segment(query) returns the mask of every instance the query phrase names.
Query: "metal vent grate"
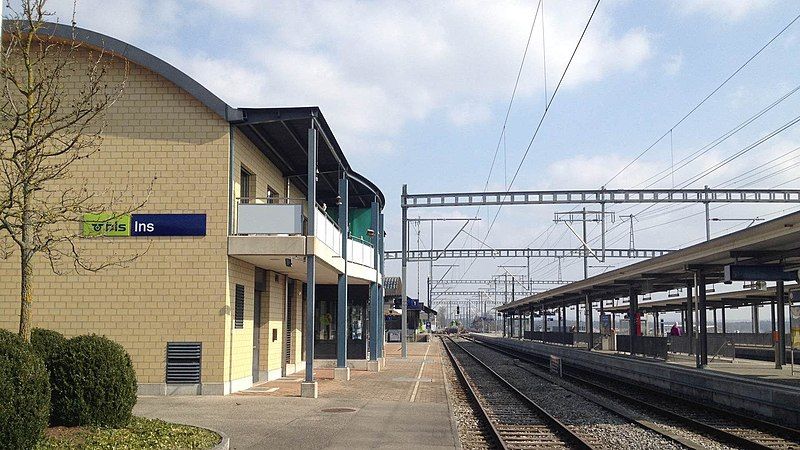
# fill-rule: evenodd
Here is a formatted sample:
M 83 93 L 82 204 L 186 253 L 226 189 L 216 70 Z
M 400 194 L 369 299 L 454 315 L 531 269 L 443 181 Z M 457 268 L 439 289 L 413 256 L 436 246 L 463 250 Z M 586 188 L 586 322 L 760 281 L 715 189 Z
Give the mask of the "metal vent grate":
M 201 362 L 202 344 L 199 342 L 167 342 L 166 383 L 189 383 L 191 384 L 200 383 L 201 377 Z
M 244 289 L 245 291 L 244 285 L 236 284 L 235 289 L 235 296 L 234 319 L 234 325 L 237 330 L 243 328 L 244 322 Z

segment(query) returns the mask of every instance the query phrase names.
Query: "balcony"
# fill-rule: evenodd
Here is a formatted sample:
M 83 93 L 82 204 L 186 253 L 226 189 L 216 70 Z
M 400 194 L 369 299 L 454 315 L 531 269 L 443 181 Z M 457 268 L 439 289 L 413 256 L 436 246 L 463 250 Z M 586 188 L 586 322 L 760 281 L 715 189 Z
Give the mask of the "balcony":
M 275 237 L 276 252 L 290 254 L 304 254 L 305 249 L 301 252 L 299 246 L 308 244 L 302 239 L 307 236 L 307 219 L 304 214 L 305 199 L 290 199 L 274 198 L 237 198 L 233 221 L 234 236 Z M 341 230 L 338 225 L 318 204 L 314 211 L 316 232 L 313 237 L 327 248 L 326 252 L 341 260 L 342 248 Z M 348 262 L 374 269 L 374 250 L 371 243 L 357 238 L 348 238 Z M 314 252 L 319 253 L 315 247 Z M 304 243 L 300 244 L 301 239 Z

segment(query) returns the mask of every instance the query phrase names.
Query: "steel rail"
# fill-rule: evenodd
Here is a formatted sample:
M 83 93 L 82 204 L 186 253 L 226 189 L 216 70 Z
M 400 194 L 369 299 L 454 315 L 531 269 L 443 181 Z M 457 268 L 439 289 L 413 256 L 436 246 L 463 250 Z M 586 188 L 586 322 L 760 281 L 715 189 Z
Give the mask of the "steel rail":
M 720 440 L 746 449 L 763 450 L 775 448 L 756 441 L 755 439 L 766 439 L 762 436 L 752 439 L 726 430 L 674 411 L 645 401 L 625 393 L 571 373 L 563 373 L 564 378 L 588 385 L 613 397 L 617 397 L 647 410 L 651 410 L 674 421 L 693 427 L 697 430 L 711 435 Z M 773 434 L 789 436 L 798 442 L 789 442 L 795 444 L 800 441 L 800 431 L 751 417 L 744 416 L 708 405 L 670 395 L 674 399 L 685 404 L 688 403 L 699 409 L 710 411 L 728 420 L 736 421 L 752 427 L 757 431 L 767 434 Z M 539 367 L 546 367 L 545 363 L 531 358 L 531 354 L 507 347 L 476 340 L 480 344 Z M 636 385 L 617 379 L 612 379 L 602 375 L 573 367 L 572 370 L 606 378 L 618 384 L 624 384 L 635 389 L 660 395 L 669 395 L 646 387 Z M 769 440 L 774 440 L 775 436 L 768 436 Z M 784 441 L 788 439 L 777 437 Z
M 696 443 L 662 426 L 647 420 L 641 419 L 619 407 L 605 402 L 595 395 L 584 391 L 573 386 L 556 377 L 550 377 L 522 366 L 515 364 L 519 368 L 530 374 L 554 384 L 573 393 L 622 418 L 656 433 L 665 438 L 674 442 L 679 445 L 695 450 L 706 450 L 705 446 Z M 481 345 L 491 350 L 510 357 L 520 361 L 540 367 L 542 363 L 526 361 L 518 355 L 512 353 L 471 338 L 466 338 L 477 344 Z
M 444 338 L 442 338 L 442 343 L 450 359 L 457 377 L 465 388 L 469 396 L 478 407 L 478 414 L 489 426 L 491 431 L 491 435 L 504 450 L 508 448 L 505 441 L 502 438 L 499 431 L 492 420 L 490 420 L 489 415 L 484 406 L 480 401 L 477 393 L 473 387 L 468 381 L 464 370 L 453 354 L 449 346 L 444 343 Z
M 575 448 L 588 450 L 596 448 L 589 443 L 563 423 L 549 413 L 526 395 L 520 391 L 511 383 L 491 368 L 489 366 L 450 337 L 448 337 L 451 343 L 456 346 L 489 372 L 509 390 L 543 418 L 550 427 L 555 429 L 557 435 L 562 434 L 567 438 L 568 444 L 571 444 Z

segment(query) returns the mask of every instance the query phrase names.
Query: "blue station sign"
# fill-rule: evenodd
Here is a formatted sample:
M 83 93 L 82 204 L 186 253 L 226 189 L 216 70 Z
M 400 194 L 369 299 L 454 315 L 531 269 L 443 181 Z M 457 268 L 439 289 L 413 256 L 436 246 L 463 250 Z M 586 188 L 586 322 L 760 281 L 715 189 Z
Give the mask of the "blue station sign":
M 131 236 L 206 236 L 206 214 L 131 214 Z

